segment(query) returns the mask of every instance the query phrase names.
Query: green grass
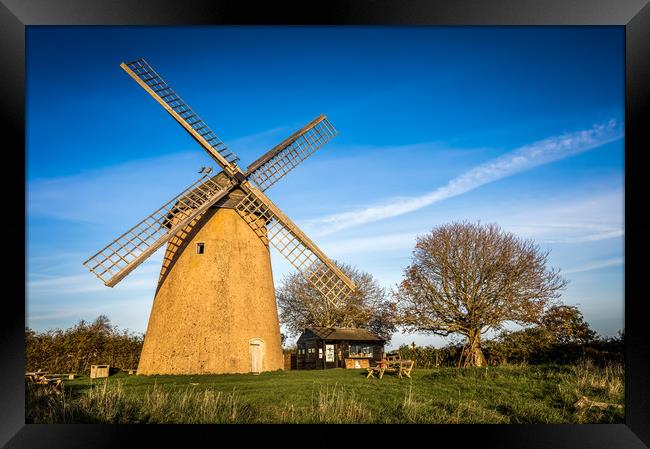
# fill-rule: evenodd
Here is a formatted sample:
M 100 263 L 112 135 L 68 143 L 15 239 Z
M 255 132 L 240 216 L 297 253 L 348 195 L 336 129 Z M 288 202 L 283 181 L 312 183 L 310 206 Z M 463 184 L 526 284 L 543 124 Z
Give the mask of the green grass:
M 502 366 L 483 368 L 466 368 L 414 369 L 412 381 L 385 375 L 383 379 L 366 379 L 364 370 L 280 371 L 253 375 L 165 376 L 133 376 L 118 374 L 106 379 L 92 380 L 84 376 L 72 381 L 65 381 L 64 395 L 48 394 L 38 387 L 28 389 L 27 416 L 29 422 L 184 423 L 467 423 L 569 423 L 624 422 L 624 409 L 575 408 L 574 403 L 583 395 L 592 400 L 623 405 L 623 368 L 616 364 L 601 369 L 585 362 L 575 366 Z

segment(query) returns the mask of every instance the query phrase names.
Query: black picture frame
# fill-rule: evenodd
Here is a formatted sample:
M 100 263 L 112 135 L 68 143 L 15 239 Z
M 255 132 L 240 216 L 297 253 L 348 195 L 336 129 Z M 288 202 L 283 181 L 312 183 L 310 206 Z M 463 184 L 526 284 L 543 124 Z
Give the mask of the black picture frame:
M 25 216 L 25 184 L 25 26 L 44 25 L 114 25 L 303 24 L 352 25 L 603 25 L 624 26 L 626 39 L 625 144 L 625 423 L 593 425 L 465 425 L 395 426 L 362 432 L 358 444 L 391 444 L 408 438 L 412 444 L 451 444 L 455 447 L 475 446 L 507 448 L 644 448 L 650 445 L 650 341 L 646 328 L 645 262 L 650 246 L 644 233 L 650 226 L 644 207 L 645 162 L 650 140 L 644 107 L 650 104 L 650 6 L 646 0 L 548 0 L 434 1 L 356 0 L 307 3 L 255 3 L 243 1 L 165 0 L 128 1 L 122 0 L 85 2 L 81 0 L 0 0 L 0 85 L 4 150 L 2 177 L 5 211 L 0 225 L 4 231 L 3 307 L 0 313 L 0 359 L 3 364 L 0 379 L 0 444 L 10 447 L 132 447 L 146 441 L 146 447 L 168 446 L 200 439 L 215 444 L 226 444 L 230 437 L 255 437 L 279 444 L 306 444 L 305 435 L 316 435 L 313 426 L 293 426 L 290 434 L 285 426 L 261 426 L 252 433 L 247 426 L 176 426 L 26 425 L 24 409 L 24 343 L 25 309 L 25 271 L 19 264 L 26 245 Z M 322 434 L 332 436 L 330 444 L 342 444 L 337 431 Z M 288 436 L 298 427 L 302 435 L 298 440 Z

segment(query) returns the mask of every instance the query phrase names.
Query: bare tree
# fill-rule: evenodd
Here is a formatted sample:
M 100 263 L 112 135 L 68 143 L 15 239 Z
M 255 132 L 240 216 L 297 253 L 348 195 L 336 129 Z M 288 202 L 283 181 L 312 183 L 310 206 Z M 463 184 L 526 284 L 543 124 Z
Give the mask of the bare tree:
M 303 278 L 302 274 L 294 273 L 286 276 L 276 293 L 280 315 L 280 322 L 284 325 L 291 335 L 298 335 L 307 327 L 315 326 L 324 327 L 351 327 L 368 329 L 388 341 L 395 329 L 396 308 L 384 289 L 370 273 L 364 272 L 347 265 L 334 262 L 357 286 L 356 292 L 336 308 Z
M 482 336 L 486 331 L 501 329 L 504 322 L 509 321 L 521 324 L 538 322 L 547 306 L 553 303 L 567 283 L 559 274 L 559 270 L 546 269 L 548 251 L 543 251 L 533 241 L 520 239 L 511 233 L 504 232 L 496 224 L 484 225 L 463 222 L 439 226 L 426 235 L 418 237 L 411 265 L 405 269 L 404 278 L 395 294 L 398 299 L 401 323 L 407 331 L 417 331 L 445 336 L 459 334 L 465 337 L 467 342 L 459 361 L 459 366 L 484 366 L 486 362 L 480 346 Z

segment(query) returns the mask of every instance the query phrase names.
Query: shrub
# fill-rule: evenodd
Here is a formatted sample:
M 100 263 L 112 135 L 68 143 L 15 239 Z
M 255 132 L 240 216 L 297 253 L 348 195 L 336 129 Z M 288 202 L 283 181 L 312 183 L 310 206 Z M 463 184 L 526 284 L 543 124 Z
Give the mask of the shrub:
M 143 341 L 143 335 L 122 331 L 111 325 L 109 319 L 102 315 L 90 324 L 82 320 L 73 327 L 64 330 L 58 329 L 39 332 L 27 328 L 25 332 L 26 346 L 26 371 L 44 370 L 54 373 L 89 373 L 91 364 L 108 364 L 112 366 L 123 368 L 136 368 L 138 363 Z
M 503 332 L 494 339 L 483 341 L 483 352 L 489 365 L 498 365 L 507 363 L 520 364 L 574 364 L 583 359 L 588 359 L 595 364 L 602 367 L 612 363 L 623 363 L 624 345 L 624 334 L 620 332 L 617 337 L 602 338 L 593 336 L 588 343 L 581 343 L 577 341 L 560 342 L 555 339 L 553 333 L 542 327 L 538 326 L 517 331 Z M 422 368 L 453 367 L 458 365 L 463 346 L 453 343 L 440 348 L 429 346 L 400 346 L 399 352 L 402 359 L 414 360 L 417 367 Z

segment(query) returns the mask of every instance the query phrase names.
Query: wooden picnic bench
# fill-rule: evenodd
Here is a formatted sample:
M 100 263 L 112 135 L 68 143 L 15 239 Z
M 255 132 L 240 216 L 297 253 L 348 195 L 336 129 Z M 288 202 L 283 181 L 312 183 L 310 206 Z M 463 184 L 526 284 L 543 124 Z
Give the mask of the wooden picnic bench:
M 376 373 L 380 379 L 382 378 L 384 373 L 386 370 L 386 366 L 382 365 L 375 365 L 377 366 L 367 368 L 367 373 L 368 371 L 367 378 L 369 378 L 374 377 Z
M 62 389 L 62 379 L 57 377 L 46 377 L 49 373 L 45 371 L 38 371 L 36 372 L 26 372 L 25 377 L 26 382 L 35 384 L 40 385 L 44 385 L 51 386 L 58 390 Z
M 404 361 L 401 361 L 399 366 L 398 375 L 400 379 L 404 376 L 408 377 L 410 379 L 412 378 L 411 375 L 415 362 L 412 360 L 408 360 Z
M 411 378 L 411 372 L 414 366 L 414 361 L 410 360 L 401 360 L 399 354 L 395 354 L 386 356 L 386 359 L 382 359 L 376 366 L 367 368 L 368 373 L 367 378 L 374 377 L 376 373 L 381 380 L 385 372 L 395 372 L 400 379 L 404 376 Z

